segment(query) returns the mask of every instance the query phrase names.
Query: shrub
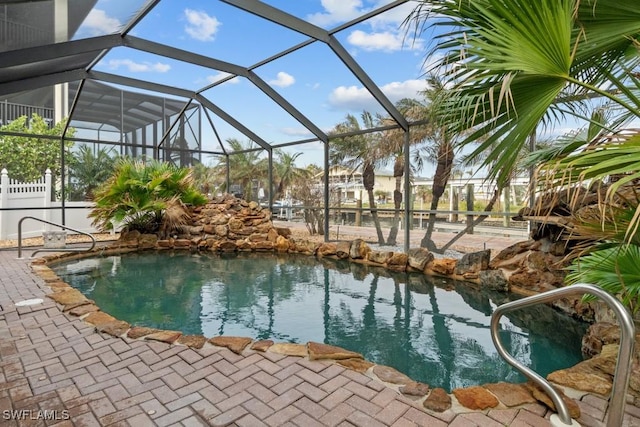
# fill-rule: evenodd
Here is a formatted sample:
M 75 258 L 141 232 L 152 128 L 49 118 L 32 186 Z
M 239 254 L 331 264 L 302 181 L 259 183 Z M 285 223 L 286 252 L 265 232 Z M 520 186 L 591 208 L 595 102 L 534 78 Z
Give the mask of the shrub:
M 143 233 L 162 233 L 164 238 L 167 234 L 185 224 L 188 217 L 186 211 L 187 205 L 203 205 L 208 199 L 196 189 L 189 168 L 180 168 L 168 163 L 154 161 L 145 163 L 127 158 L 117 161 L 113 175 L 94 192 L 94 200 L 96 204 L 89 216 L 93 219 L 93 225 L 103 230 L 110 230 L 115 222 L 122 223 L 126 230 L 137 230 Z

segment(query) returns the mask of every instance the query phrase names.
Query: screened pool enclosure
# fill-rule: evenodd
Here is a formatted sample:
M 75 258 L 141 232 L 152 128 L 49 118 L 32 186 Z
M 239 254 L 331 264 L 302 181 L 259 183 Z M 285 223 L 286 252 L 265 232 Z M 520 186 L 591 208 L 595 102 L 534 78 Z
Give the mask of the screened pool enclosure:
M 226 192 L 238 187 L 232 177 L 233 157 L 255 153 L 262 161 L 264 181 L 254 182 L 255 200 L 272 207 L 275 215 L 288 220 L 297 210 L 275 197 L 274 156 L 279 152 L 292 153 L 301 162 L 318 166 L 316 208 L 323 212 L 325 239 L 330 235 L 330 226 L 358 222 L 368 211 L 361 206 L 367 199 L 362 182 L 362 170 L 345 168 L 329 161 L 332 140 L 392 131 L 401 142 L 395 158 L 412 167 L 417 166 L 410 145 L 414 130 L 429 123 L 425 118 L 405 116 L 398 107 L 400 89 L 418 99 L 426 87 L 422 69 L 426 40 L 412 38 L 404 22 L 414 6 L 407 0 L 367 2 L 347 10 L 332 10 L 320 2 L 307 2 L 304 9 L 286 1 L 219 0 L 210 2 L 72 0 L 0 1 L 0 119 L 4 126 L 20 117 L 39 115 L 51 126 L 67 118 L 61 133 L 59 165 L 47 166 L 59 175 L 54 195 L 59 199 L 63 222 L 74 197 L 74 172 L 69 165 L 75 152 L 85 151 L 168 161 L 180 166 L 226 165 Z M 399 239 L 408 249 L 411 230 L 427 211 L 416 195 L 421 179 L 417 173 L 393 174 L 394 157 L 377 165 L 378 185 L 387 185 L 387 191 L 377 190 L 379 199 L 401 199 L 401 209 L 389 209 L 388 216 L 396 215 L 396 223 L 402 224 Z M 381 68 L 373 56 L 402 51 L 417 58 L 415 70 L 396 66 L 391 56 Z M 348 115 L 358 118 L 364 106 L 379 120 L 350 128 L 335 126 Z M 0 137 L 20 136 L 20 132 L 1 128 Z M 386 40 L 374 50 L 373 40 Z M 246 141 L 240 150 L 231 142 Z M 397 72 L 396 80 L 382 73 Z M 339 203 L 330 200 L 337 191 Z M 11 165 L 4 165 L 11 177 Z M 323 102 L 312 98 L 319 93 Z

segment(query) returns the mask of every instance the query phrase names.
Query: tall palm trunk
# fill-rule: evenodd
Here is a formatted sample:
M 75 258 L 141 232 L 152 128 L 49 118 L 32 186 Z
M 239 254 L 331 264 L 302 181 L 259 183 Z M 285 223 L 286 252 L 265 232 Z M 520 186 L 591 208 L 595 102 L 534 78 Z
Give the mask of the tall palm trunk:
M 363 166 L 363 186 L 367 191 L 369 198 L 369 202 L 372 219 L 374 223 L 377 234 L 378 240 L 378 245 L 384 245 L 385 242 L 380 223 L 377 212 L 375 197 L 373 190 L 375 183 L 375 174 L 373 164 L 369 162 L 365 162 Z
M 401 190 L 402 186 L 402 178 L 404 174 L 404 163 L 401 155 L 397 155 L 394 165 L 394 169 L 395 187 L 393 195 L 394 203 L 394 214 L 387 242 L 388 245 L 395 245 L 399 228 L 398 226 L 403 195 Z
M 430 250 L 436 250 L 437 248 L 431 237 L 435 226 L 436 217 L 436 213 L 440 199 L 444 193 L 452 170 L 454 154 L 452 144 L 445 139 L 439 147 L 437 164 L 432 189 L 433 196 L 430 208 L 430 213 L 428 218 L 427 229 L 420 245 Z

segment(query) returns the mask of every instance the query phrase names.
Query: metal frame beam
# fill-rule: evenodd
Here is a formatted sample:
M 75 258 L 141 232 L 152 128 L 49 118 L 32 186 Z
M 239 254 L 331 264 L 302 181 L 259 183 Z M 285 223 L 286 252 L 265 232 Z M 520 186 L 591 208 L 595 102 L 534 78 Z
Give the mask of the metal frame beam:
M 321 41 L 328 42 L 329 35 L 327 31 L 274 7 L 262 2 L 258 2 L 251 0 L 220 0 L 223 2 L 231 5 L 255 15 L 300 33 Z
M 334 36 L 328 31 L 264 3 L 247 0 L 220 0 L 224 2 L 297 32 L 308 36 L 316 40 L 326 43 L 345 65 L 356 77 L 377 101 L 398 124 L 404 131 L 408 130 L 408 122 L 387 97 L 353 58 Z
M 126 36 L 123 40 L 123 44 L 128 47 L 138 50 L 193 64 L 204 67 L 226 72 L 232 74 L 246 77 L 248 72 L 246 68 L 230 63 L 181 49 L 143 39 L 131 36 Z
M 23 91 L 31 90 L 63 83 L 81 80 L 87 78 L 87 72 L 83 69 L 78 69 L 76 70 L 66 71 L 58 73 L 54 73 L 40 76 L 0 83 L 0 96 L 17 93 Z
M 87 73 L 88 77 L 95 80 L 108 82 L 121 85 L 134 87 L 155 92 L 164 93 L 186 98 L 189 99 L 194 98 L 195 92 L 190 91 L 166 85 L 141 80 L 102 72 L 91 71 Z
M 55 43 L 4 52 L 0 52 L 0 63 L 4 68 L 23 65 L 65 57 L 100 51 L 122 45 L 122 39 L 119 35 L 115 34 L 71 41 L 67 42 Z
M 219 117 L 231 125 L 248 138 L 256 143 L 265 150 L 270 150 L 271 148 L 269 144 L 237 120 L 216 105 L 207 98 L 200 94 L 196 94 L 195 99 Z
M 250 81 L 277 104 L 309 130 L 318 138 L 326 141 L 327 135 L 316 126 L 306 117 L 255 73 L 243 67 L 230 63 L 218 60 L 184 50 L 164 45 L 139 38 L 127 36 L 124 40 L 124 45 L 139 50 L 160 55 L 166 57 L 229 73 L 233 75 L 245 77 Z
M 148 2 L 145 7 L 138 12 L 128 23 L 122 30 L 120 35 L 123 36 L 127 35 L 146 15 L 154 8 L 159 4 L 160 0 L 154 0 Z

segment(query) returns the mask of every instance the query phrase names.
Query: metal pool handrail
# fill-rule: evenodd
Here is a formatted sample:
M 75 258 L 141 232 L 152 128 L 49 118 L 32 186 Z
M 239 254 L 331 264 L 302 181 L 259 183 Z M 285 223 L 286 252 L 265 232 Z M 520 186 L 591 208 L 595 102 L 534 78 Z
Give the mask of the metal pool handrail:
M 620 325 L 621 333 L 620 344 L 609 404 L 607 426 L 614 427 L 622 425 L 626 395 L 630 377 L 630 369 L 635 341 L 635 327 L 631 316 L 621 303 L 614 297 L 597 286 L 590 284 L 580 283 L 531 296 L 499 306 L 492 315 L 491 324 L 491 333 L 494 344 L 498 352 L 507 362 L 541 387 L 551 398 L 556 408 L 561 422 L 567 425 L 575 425 L 570 416 L 567 406 L 557 391 L 550 385 L 548 381 L 510 355 L 505 349 L 498 336 L 499 323 L 501 316 L 505 313 L 516 309 L 552 301 L 562 296 L 591 294 L 603 300 L 615 313 Z
M 31 255 L 32 258 L 37 252 L 60 252 L 64 251 L 69 252 L 87 252 L 93 250 L 96 244 L 96 239 L 92 234 L 85 232 L 63 225 L 55 223 L 31 216 L 25 216 L 19 220 L 18 225 L 18 258 L 22 258 L 22 222 L 26 219 L 32 219 L 44 223 L 55 226 L 81 234 L 85 235 L 91 238 L 92 242 L 91 246 L 87 248 L 44 248 L 35 250 Z

